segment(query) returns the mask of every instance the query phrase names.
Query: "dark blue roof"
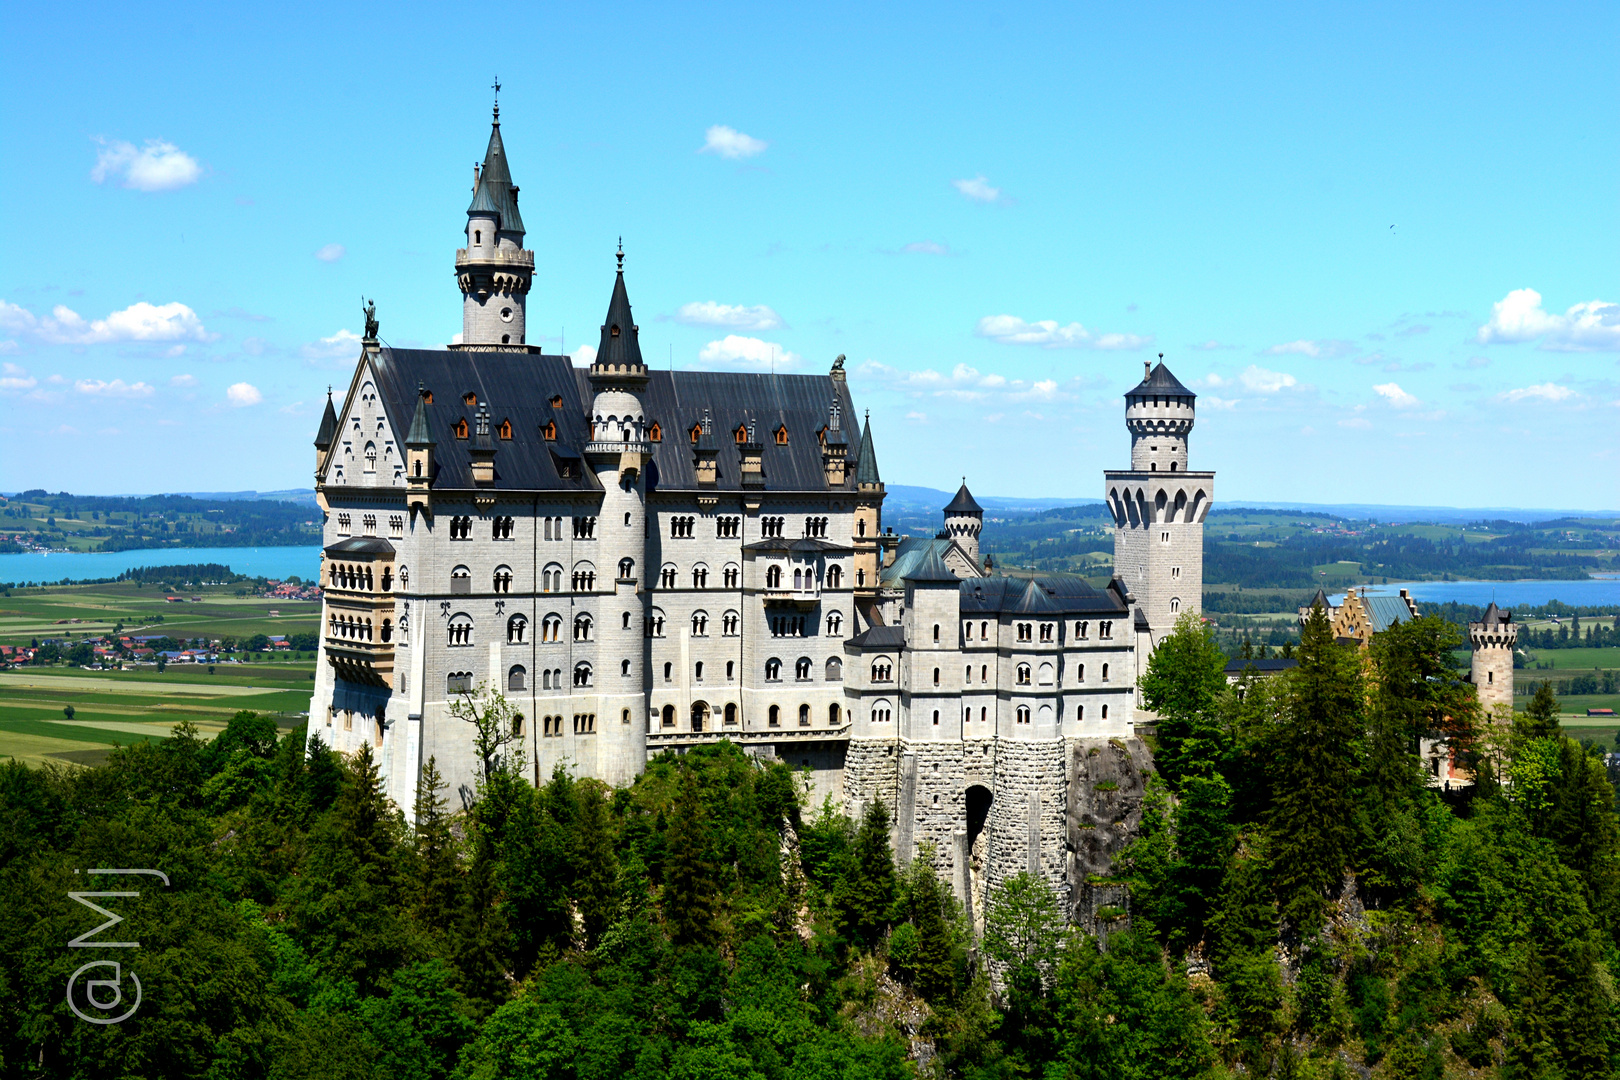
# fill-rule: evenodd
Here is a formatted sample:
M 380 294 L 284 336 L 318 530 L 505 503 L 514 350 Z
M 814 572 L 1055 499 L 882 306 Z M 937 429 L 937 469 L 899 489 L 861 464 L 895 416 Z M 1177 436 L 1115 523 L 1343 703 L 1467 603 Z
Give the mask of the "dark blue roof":
M 982 508 L 973 498 L 964 481 L 952 501 L 945 507 L 943 512 L 948 515 L 982 513 Z

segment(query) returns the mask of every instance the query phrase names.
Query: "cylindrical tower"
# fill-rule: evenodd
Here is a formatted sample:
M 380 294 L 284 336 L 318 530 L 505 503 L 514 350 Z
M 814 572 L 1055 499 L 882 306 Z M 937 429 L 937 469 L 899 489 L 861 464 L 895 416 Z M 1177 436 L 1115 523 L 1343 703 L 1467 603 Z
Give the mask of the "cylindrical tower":
M 1480 621 L 1468 625 L 1471 650 L 1471 679 L 1488 720 L 1495 705 L 1504 705 L 1511 712 L 1514 690 L 1514 674 L 1513 661 L 1518 627 L 1512 620 L 1511 612 L 1499 609 L 1493 601 L 1487 608 Z
M 960 545 L 975 567 L 979 567 L 979 542 L 983 521 L 983 511 L 966 487 L 965 479 L 951 502 L 944 508 L 945 526 L 946 533 Z
M 500 132 L 498 104 L 483 166 L 475 172 L 474 196 L 467 212 L 467 246 L 457 251 L 455 269 L 464 304 L 461 347 L 532 352 L 526 344 L 526 302 L 533 278 L 534 252 L 523 249 L 524 227 L 517 205 L 519 189 L 512 181 Z
M 648 726 L 645 628 L 645 598 L 651 575 L 646 563 L 647 534 L 645 464 L 650 458 L 645 415 L 640 396 L 649 381 L 624 283 L 621 252 L 612 298 L 589 379 L 595 392 L 590 419 L 591 435 L 584 452 L 604 491 L 596 534 L 604 565 L 597 566 L 598 581 L 612 581 L 612 600 L 604 596 L 599 612 L 597 699 L 599 711 L 597 776 L 614 786 L 629 784 L 645 765 Z
M 1126 423 L 1132 437 L 1131 470 L 1146 472 L 1185 472 L 1188 467 L 1188 439 L 1195 420 L 1195 396 L 1177 383 L 1173 386 L 1155 385 L 1150 362 L 1145 362 L 1144 382 L 1127 395 Z

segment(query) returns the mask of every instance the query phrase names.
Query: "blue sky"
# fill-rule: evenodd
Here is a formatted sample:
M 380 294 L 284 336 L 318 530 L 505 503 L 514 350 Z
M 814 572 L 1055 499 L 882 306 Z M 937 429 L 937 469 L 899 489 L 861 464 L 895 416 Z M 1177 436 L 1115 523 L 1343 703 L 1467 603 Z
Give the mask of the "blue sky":
M 321 395 L 353 369 L 361 294 L 376 296 L 384 338 L 397 345 L 442 345 L 461 329 L 452 263 L 499 73 L 503 131 L 537 263 L 528 334 L 550 351 L 594 345 L 610 293 L 615 239 L 624 236 L 628 282 L 648 360 L 688 367 L 821 371 L 845 353 L 858 406 L 870 409 L 886 480 L 1004 495 L 1098 497 L 1102 471 L 1128 462 L 1120 396 L 1158 352 L 1201 395 L 1193 467 L 1219 469 L 1219 498 L 1610 509 L 1620 505 L 1620 156 L 1614 120 L 1620 11 L 1613 5 L 822 5 L 796 11 L 781 5 L 311 6 L 8 5 L 0 24 L 0 487 L 102 492 L 307 487 Z

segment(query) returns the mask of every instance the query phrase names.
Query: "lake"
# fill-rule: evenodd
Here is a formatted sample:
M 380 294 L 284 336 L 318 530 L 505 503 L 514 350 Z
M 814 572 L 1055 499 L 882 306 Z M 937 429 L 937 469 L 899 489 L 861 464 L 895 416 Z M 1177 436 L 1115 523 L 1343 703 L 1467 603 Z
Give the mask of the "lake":
M 1505 608 L 1540 606 L 1555 600 L 1574 606 L 1620 605 L 1620 576 L 1606 576 L 1584 581 L 1476 581 L 1422 582 L 1369 586 L 1366 591 L 1370 595 L 1397 595 L 1400 588 L 1408 588 L 1413 598 L 1421 603 L 1439 603 L 1453 602 L 1483 606 L 1493 601 Z M 1342 603 L 1344 593 L 1329 598 L 1333 604 Z
M 309 545 L 281 547 L 174 548 L 87 553 L 29 553 L 0 555 L 0 581 L 17 585 L 28 583 L 54 583 L 66 578 L 73 580 L 115 578 L 124 571 L 135 567 L 213 563 L 222 564 L 241 574 L 282 579 L 295 575 L 307 581 L 315 581 L 319 573 L 321 547 Z

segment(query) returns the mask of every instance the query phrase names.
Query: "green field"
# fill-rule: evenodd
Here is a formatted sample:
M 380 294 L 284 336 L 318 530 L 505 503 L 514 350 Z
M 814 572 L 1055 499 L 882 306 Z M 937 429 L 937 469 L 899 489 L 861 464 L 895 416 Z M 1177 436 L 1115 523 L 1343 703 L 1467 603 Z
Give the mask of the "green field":
M 316 632 L 319 617 L 320 603 L 235 596 L 234 586 L 184 590 L 183 596 L 201 596 L 200 603 L 168 603 L 163 589 L 126 582 L 109 584 L 56 586 L 14 590 L 0 599 L 0 644 L 25 644 L 36 638 L 109 634 L 119 622 L 127 633 L 165 634 L 175 638 L 247 638 L 256 634 L 279 635 Z
M 1604 648 L 1535 649 L 1528 652 L 1531 659 L 1528 666 L 1520 672 L 1519 678 L 1534 678 L 1532 672 L 1536 663 L 1550 665 L 1547 670 L 1555 670 L 1567 673 L 1585 673 L 1597 669 L 1620 669 L 1620 648 Z
M 284 663 L 218 667 L 215 674 L 173 667 L 160 675 L 150 668 L 121 672 L 90 672 L 67 668 L 32 667 L 0 672 L 0 758 L 11 757 L 37 764 L 52 759 L 93 763 L 113 745 L 167 736 L 174 724 L 189 719 L 205 737 L 213 737 L 236 712 L 243 709 L 275 715 L 284 728 L 293 726 L 308 707 L 314 663 Z M 75 711 L 70 721 L 63 711 L 69 706 Z

